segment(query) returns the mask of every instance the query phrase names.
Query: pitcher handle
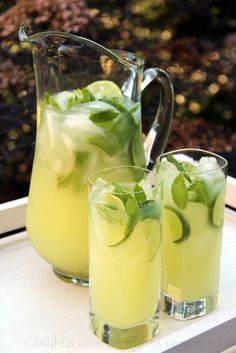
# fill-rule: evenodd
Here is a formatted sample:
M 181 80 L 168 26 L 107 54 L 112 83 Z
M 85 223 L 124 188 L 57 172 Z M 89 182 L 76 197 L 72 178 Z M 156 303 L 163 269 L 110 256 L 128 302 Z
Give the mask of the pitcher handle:
M 153 166 L 155 162 L 157 157 L 162 153 L 166 145 L 168 136 L 170 131 L 171 123 L 173 117 L 174 107 L 174 91 L 173 86 L 171 80 L 169 76 L 164 70 L 157 68 L 150 68 L 145 70 L 143 75 L 143 79 L 141 87 L 141 91 L 143 91 L 149 83 L 156 79 L 160 88 L 160 98 L 156 114 L 154 120 L 150 129 L 144 141 L 144 147 L 147 165 Z

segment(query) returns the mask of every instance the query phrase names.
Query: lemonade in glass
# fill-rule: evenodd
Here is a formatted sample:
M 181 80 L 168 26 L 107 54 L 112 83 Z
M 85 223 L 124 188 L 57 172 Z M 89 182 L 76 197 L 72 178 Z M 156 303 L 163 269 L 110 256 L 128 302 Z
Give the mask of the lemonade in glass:
M 128 167 L 108 168 L 93 174 L 90 178 L 90 189 L 89 204 L 90 208 L 89 219 L 90 229 L 89 234 L 90 270 L 90 325 L 93 332 L 103 341 L 117 348 L 128 348 L 142 343 L 150 339 L 158 332 L 159 312 L 160 277 L 161 213 L 162 183 L 154 174 L 141 168 L 126 166 Z
M 38 107 L 38 122 L 35 155 L 29 195 L 29 203 L 27 211 L 27 230 L 34 246 L 44 259 L 52 264 L 57 275 L 66 280 L 86 284 L 88 280 L 88 207 L 87 179 L 89 174 L 97 169 L 124 164 L 145 166 L 145 161 L 141 130 L 140 104 L 133 101 L 123 96 L 118 86 L 112 81 L 103 80 L 91 83 L 86 88 L 56 93 L 52 95 L 46 92 L 42 101 Z
M 163 215 L 162 219 L 163 231 L 162 256 L 162 307 L 165 312 L 178 319 L 188 319 L 203 315 L 211 311 L 217 305 L 222 235 L 224 214 L 227 161 L 223 158 L 213 153 L 196 149 L 184 149 L 166 153 L 160 157 L 157 169 L 159 174 L 163 179 Z

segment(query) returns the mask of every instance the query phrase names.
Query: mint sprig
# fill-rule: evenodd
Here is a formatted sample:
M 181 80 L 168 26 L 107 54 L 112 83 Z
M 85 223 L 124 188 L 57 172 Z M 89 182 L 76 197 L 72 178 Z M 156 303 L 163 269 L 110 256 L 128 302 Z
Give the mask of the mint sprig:
M 186 209 L 188 201 L 202 203 L 209 207 L 210 203 L 210 200 L 208 188 L 204 181 L 191 174 L 191 172 L 194 172 L 195 166 L 188 162 L 180 162 L 173 157 L 170 153 L 167 157 L 168 162 L 174 164 L 177 169 L 180 173 L 174 180 L 171 186 L 171 192 L 173 200 L 177 206 L 181 209 Z
M 123 239 L 118 243 L 111 246 L 115 246 L 121 243 L 131 235 L 135 227 L 139 221 L 142 221 L 148 218 L 155 219 L 159 220 L 161 215 L 161 206 L 154 200 L 148 200 L 145 193 L 143 189 L 139 184 L 135 184 L 133 191 L 128 190 L 116 183 L 112 183 L 114 190 L 114 196 L 119 198 L 122 202 L 124 206 L 124 211 L 127 217 L 127 221 L 125 227 L 125 235 Z M 124 224 L 124 216 L 122 213 L 122 219 L 117 221 L 117 216 L 115 216 L 114 210 L 109 209 L 105 207 L 100 208 L 99 213 L 108 221 L 114 223 L 114 222 Z

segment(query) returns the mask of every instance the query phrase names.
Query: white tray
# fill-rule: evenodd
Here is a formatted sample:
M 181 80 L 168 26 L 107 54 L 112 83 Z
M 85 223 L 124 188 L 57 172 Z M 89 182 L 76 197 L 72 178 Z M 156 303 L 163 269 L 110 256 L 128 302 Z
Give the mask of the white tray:
M 50 266 L 39 257 L 29 242 L 26 231 L 0 240 L 0 353 L 24 353 L 28 352 L 41 353 L 104 352 L 115 352 L 116 350 L 99 341 L 90 331 L 88 323 L 88 288 L 82 288 L 68 284 L 58 279 L 53 273 Z M 218 353 L 236 344 L 236 219 L 235 212 L 227 210 L 225 220 L 221 269 L 220 292 L 218 309 L 204 317 L 184 322 L 177 321 L 162 314 L 160 324 L 160 333 L 155 339 L 144 345 L 128 350 L 132 352 L 157 353 L 161 352 L 182 353 Z

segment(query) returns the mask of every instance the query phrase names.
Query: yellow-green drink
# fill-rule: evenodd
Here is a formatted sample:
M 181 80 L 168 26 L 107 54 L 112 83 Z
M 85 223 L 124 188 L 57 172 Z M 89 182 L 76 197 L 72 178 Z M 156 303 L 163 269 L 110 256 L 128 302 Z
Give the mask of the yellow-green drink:
M 90 238 L 89 242 L 90 260 L 90 325 L 93 332 L 103 341 L 117 348 L 126 348 L 138 345 L 152 338 L 158 331 L 160 281 L 160 264 L 161 226 L 160 222 L 162 185 L 157 183 L 156 175 L 140 168 L 124 167 L 109 168 L 95 174 L 92 178 L 91 191 L 89 199 L 90 209 Z
M 141 133 L 140 105 L 123 96 L 118 86 L 110 81 L 97 81 L 87 86 L 87 88 L 60 92 L 53 95 L 45 94 L 43 100 L 38 108 L 38 124 L 35 155 L 31 182 L 27 215 L 27 229 L 32 242 L 37 251 L 54 267 L 54 271 L 62 278 L 69 281 L 83 283 L 88 282 L 88 208 L 87 179 L 89 174 L 98 169 L 123 164 L 127 164 L 145 166 L 145 161 Z
M 164 204 L 162 221 L 163 229 L 162 258 L 162 307 L 165 312 L 178 319 L 185 319 L 192 318 L 206 314 L 216 306 L 218 297 L 218 291 L 222 235 L 224 214 L 224 203 L 226 179 L 225 177 L 227 162 L 219 156 L 206 151 L 194 149 L 187 149 L 167 153 L 161 156 L 158 168 L 158 173 L 164 180 L 163 204 Z

